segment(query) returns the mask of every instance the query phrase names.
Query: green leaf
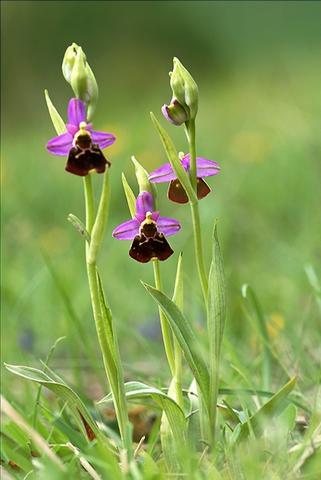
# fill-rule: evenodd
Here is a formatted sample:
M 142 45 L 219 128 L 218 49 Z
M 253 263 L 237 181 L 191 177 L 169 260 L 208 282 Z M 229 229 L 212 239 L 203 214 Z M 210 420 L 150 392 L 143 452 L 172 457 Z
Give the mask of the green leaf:
M 163 128 L 158 121 L 151 111 L 151 118 L 158 132 L 164 147 L 165 151 L 175 173 L 178 179 L 181 183 L 191 203 L 197 203 L 197 198 L 193 188 L 192 187 L 189 176 L 183 167 L 177 151 L 174 144 L 172 140 L 168 134 Z
M 218 392 L 220 355 L 225 323 L 226 309 L 226 292 L 223 262 L 217 234 L 217 225 L 215 222 L 213 234 L 213 241 L 212 260 L 209 275 L 209 285 L 207 311 L 207 324 L 209 344 L 210 356 L 210 412 L 212 412 L 213 430 L 215 427 L 215 416 Z
M 52 102 L 50 98 L 47 90 L 45 90 L 45 97 L 49 113 L 53 124 L 56 131 L 58 135 L 60 135 L 66 132 L 66 128 L 65 123 L 55 107 Z
M 146 289 L 162 309 L 164 312 L 171 326 L 172 330 L 184 353 L 186 360 L 189 365 L 206 401 L 208 401 L 209 373 L 206 365 L 200 354 L 200 345 L 190 323 L 187 320 L 176 304 L 160 291 L 144 283 L 143 284 Z
M 186 422 L 184 413 L 177 403 L 164 392 L 154 387 L 152 387 L 140 382 L 125 382 L 125 394 L 128 399 L 135 399 L 150 398 L 165 412 L 174 437 L 178 442 L 182 442 L 185 437 Z M 112 394 L 109 394 L 97 403 L 99 404 L 112 401 Z
M 264 423 L 275 416 L 279 415 L 284 409 L 288 405 L 287 397 L 294 387 L 296 383 L 296 377 L 294 377 L 286 383 L 278 392 L 274 394 L 270 400 L 266 403 L 253 415 L 249 419 L 246 423 L 242 424 L 239 437 L 239 440 L 246 438 L 252 432 L 257 436 L 262 435 L 264 427 Z
M 68 403 L 68 406 L 72 412 L 82 432 L 87 439 L 88 437 L 84 421 L 88 424 L 96 437 L 102 438 L 102 435 L 87 409 L 77 394 L 56 375 L 54 379 L 46 373 L 38 369 L 31 367 L 5 364 L 6 368 L 12 373 L 24 378 L 40 384 L 52 391 L 64 401 Z
M 101 346 L 104 353 L 104 364 L 113 397 L 115 409 L 117 413 L 117 418 L 123 440 L 130 456 L 132 447 L 131 436 L 131 425 L 128 420 L 127 410 L 124 386 L 124 379 L 117 338 L 114 332 L 112 313 L 106 301 L 101 280 L 98 272 L 96 269 L 98 294 L 102 319 L 101 325 L 102 331 L 100 335 L 100 341 L 104 343 Z
M 136 211 L 136 199 L 134 194 L 131 188 L 128 183 L 124 173 L 122 173 L 122 182 L 127 202 L 131 216 L 134 218 Z

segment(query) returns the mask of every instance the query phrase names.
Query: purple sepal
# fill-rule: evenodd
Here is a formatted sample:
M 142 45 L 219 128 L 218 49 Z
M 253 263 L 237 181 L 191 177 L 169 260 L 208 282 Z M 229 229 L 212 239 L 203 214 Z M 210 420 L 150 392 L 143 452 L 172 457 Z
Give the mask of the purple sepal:
M 154 183 L 158 183 L 169 182 L 175 179 L 176 175 L 170 163 L 166 163 L 160 167 L 149 174 L 149 178 L 150 182 Z
M 180 230 L 181 226 L 177 220 L 172 218 L 164 217 L 159 217 L 157 220 L 157 228 L 159 232 L 164 234 L 166 236 L 170 236 L 175 234 Z
M 49 152 L 55 155 L 61 156 L 65 156 L 69 154 L 69 152 L 73 146 L 73 136 L 68 132 L 67 132 L 53 138 L 47 143 L 46 147 Z
M 100 149 L 103 149 L 107 147 L 112 145 L 115 142 L 116 138 L 113 134 L 93 130 L 92 132 L 91 130 L 91 137 L 92 141 L 94 144 L 98 144 Z
M 86 109 L 85 105 L 80 99 L 76 98 L 72 98 L 69 102 L 68 106 L 68 110 L 67 114 L 68 118 L 68 123 L 77 126 L 79 130 L 79 124 L 82 122 L 86 122 Z
M 124 222 L 118 226 L 113 230 L 112 235 L 115 238 L 119 240 L 132 240 L 136 237 L 135 236 L 139 234 L 140 222 L 136 219 L 132 219 L 125 222 Z
M 141 221 L 143 221 L 139 219 L 145 219 L 147 211 L 148 212 L 153 212 L 153 207 L 154 203 L 152 194 L 149 192 L 141 192 L 138 196 L 136 200 L 136 218 L 137 218 Z

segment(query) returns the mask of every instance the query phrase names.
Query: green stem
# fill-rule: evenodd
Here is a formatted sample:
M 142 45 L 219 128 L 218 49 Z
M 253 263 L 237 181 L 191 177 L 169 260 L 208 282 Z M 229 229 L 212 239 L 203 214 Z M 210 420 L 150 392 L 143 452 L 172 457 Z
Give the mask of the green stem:
M 198 202 L 195 203 L 190 203 L 192 219 L 193 226 L 194 240 L 195 257 L 199 276 L 201 286 L 205 304 L 207 303 L 208 289 L 208 282 L 203 253 L 201 233 L 200 219 Z
M 191 211 L 193 227 L 194 240 L 195 256 L 202 291 L 205 303 L 207 303 L 208 287 L 208 282 L 204 259 L 202 243 L 200 219 L 198 201 L 190 202 Z M 189 143 L 190 163 L 190 169 L 189 171 L 191 183 L 195 192 L 197 191 L 197 177 L 196 154 L 195 120 L 191 120 L 186 127 L 186 135 Z
M 175 377 L 175 359 L 172 340 L 172 335 L 171 330 L 165 315 L 161 308 L 159 306 L 159 314 L 162 333 L 165 351 L 171 372 L 172 376 Z M 158 290 L 162 292 L 163 288 L 162 289 L 162 284 L 158 259 L 154 259 L 152 260 L 154 272 L 155 285 Z
M 104 180 L 104 184 L 96 220 L 95 222 L 94 205 L 91 176 L 87 175 L 84 179 L 85 204 L 86 208 L 86 229 L 91 237 L 91 243 L 86 242 L 86 255 L 87 273 L 93 312 L 96 329 L 108 382 L 112 391 L 116 415 L 123 446 L 127 450 L 129 457 L 131 454 L 131 442 L 128 434 L 129 430 L 128 428 L 129 424 L 125 393 L 122 387 L 123 383 L 123 375 L 118 367 L 117 378 L 113 375 L 108 361 L 110 348 L 104 323 L 104 317 L 102 312 L 97 273 L 96 257 L 102 238 L 105 221 L 107 216 L 109 192 L 108 191 L 108 174 L 106 171 Z M 117 351 L 118 357 L 118 345 L 114 341 L 114 347 Z M 92 243 L 93 237 L 95 241 Z

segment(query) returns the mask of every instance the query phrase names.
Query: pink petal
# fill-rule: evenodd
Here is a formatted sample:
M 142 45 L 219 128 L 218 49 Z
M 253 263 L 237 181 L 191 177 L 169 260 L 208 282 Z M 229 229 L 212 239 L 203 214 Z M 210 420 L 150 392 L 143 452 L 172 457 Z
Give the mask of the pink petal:
M 46 147 L 49 152 L 55 155 L 64 156 L 68 155 L 69 152 L 73 145 L 72 146 L 73 139 L 72 135 L 68 132 L 53 138 L 47 143 Z
M 179 231 L 181 227 L 178 221 L 175 219 L 170 218 L 166 217 L 159 217 L 157 221 L 157 227 L 158 231 L 162 233 L 166 236 L 170 236 L 175 234 Z
M 86 109 L 85 105 L 81 100 L 77 98 L 74 98 L 69 101 L 68 108 L 68 123 L 75 125 L 79 130 L 79 124 L 86 121 Z
M 139 234 L 140 223 L 135 219 L 131 219 L 123 223 L 116 227 L 112 233 L 113 237 L 119 240 L 132 240 L 136 237 L 135 236 Z
M 92 131 L 91 133 L 92 141 L 94 144 L 98 144 L 99 148 L 102 149 L 112 145 L 115 141 L 116 137 L 110 133 L 108 133 L 97 131 Z

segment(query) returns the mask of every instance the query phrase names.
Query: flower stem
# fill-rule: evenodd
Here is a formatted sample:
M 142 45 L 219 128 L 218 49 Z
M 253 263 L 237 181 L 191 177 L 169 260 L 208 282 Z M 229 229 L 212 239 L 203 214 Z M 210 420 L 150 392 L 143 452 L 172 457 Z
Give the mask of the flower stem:
M 90 243 L 86 242 L 86 255 L 87 273 L 92 306 L 96 329 L 108 382 L 112 391 L 116 415 L 123 446 L 123 447 L 131 457 L 131 440 L 129 434 L 129 424 L 125 394 L 123 386 L 124 382 L 119 357 L 118 343 L 114 338 L 113 343 L 117 366 L 117 374 L 115 375 L 108 360 L 110 357 L 110 338 L 108 338 L 108 333 L 110 329 L 105 325 L 105 319 L 102 311 L 97 272 L 96 257 L 102 238 L 104 226 L 107 215 L 109 203 L 108 170 L 104 176 L 104 183 L 97 216 L 95 221 L 94 203 L 93 196 L 92 183 L 90 174 L 84 177 L 84 184 L 86 215 L 86 228 L 89 234 L 92 235 Z
M 165 315 L 161 308 L 159 306 L 159 314 L 162 333 L 165 351 L 170 369 L 173 377 L 175 376 L 175 359 L 173 347 L 172 336 L 171 330 Z M 152 259 L 154 273 L 155 285 L 158 290 L 162 292 L 163 288 L 162 289 L 162 284 L 158 259 Z
M 198 201 L 194 202 L 190 202 L 191 211 L 193 227 L 194 239 L 195 256 L 199 277 L 205 304 L 207 303 L 208 285 L 207 275 L 206 271 L 203 252 L 201 231 L 199 209 Z M 190 120 L 185 130 L 189 145 L 190 161 L 190 171 L 189 171 L 191 183 L 196 193 L 197 190 L 197 177 L 196 154 L 195 120 Z

